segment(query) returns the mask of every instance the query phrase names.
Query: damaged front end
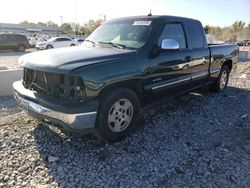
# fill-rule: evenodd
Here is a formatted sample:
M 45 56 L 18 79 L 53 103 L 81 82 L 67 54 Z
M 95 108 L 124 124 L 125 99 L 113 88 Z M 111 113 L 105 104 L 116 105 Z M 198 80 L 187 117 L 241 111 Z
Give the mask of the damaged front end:
M 85 97 L 85 90 L 83 81 L 81 77 L 61 74 L 37 71 L 25 68 L 24 67 L 23 82 L 23 86 L 27 89 L 32 90 L 30 91 L 35 91 L 40 94 L 53 98 L 66 101 L 75 102 L 83 102 L 83 101 Z

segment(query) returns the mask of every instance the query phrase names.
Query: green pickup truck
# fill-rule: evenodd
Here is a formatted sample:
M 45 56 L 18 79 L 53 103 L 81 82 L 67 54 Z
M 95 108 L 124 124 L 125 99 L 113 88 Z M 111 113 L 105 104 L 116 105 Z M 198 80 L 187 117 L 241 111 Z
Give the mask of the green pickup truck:
M 206 85 L 215 91 L 222 91 L 226 88 L 230 73 L 236 66 L 239 55 L 238 45 L 208 45 L 205 36 L 201 23 L 193 19 L 170 16 L 141 16 L 137 17 L 130 17 L 112 20 L 103 24 L 90 35 L 81 46 L 48 50 L 26 54 L 18 59 L 23 68 L 23 79 L 13 83 L 14 95 L 18 105 L 34 117 L 40 120 L 46 120 L 65 130 L 86 133 L 93 132 L 105 141 L 113 142 L 124 138 L 136 128 L 136 121 L 140 108 L 147 103 L 163 96 L 169 96 L 184 92 Z

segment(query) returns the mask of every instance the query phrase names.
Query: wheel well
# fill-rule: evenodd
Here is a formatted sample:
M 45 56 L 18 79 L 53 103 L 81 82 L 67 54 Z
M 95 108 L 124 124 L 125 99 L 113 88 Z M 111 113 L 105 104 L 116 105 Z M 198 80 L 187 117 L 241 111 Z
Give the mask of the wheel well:
M 230 72 L 232 68 L 232 61 L 230 60 L 227 61 L 225 61 L 222 66 L 223 66 L 227 65 L 229 69 Z
M 26 46 L 23 44 L 21 43 L 17 45 L 15 50 L 18 51 L 19 51 L 20 46 L 21 47 L 24 47 L 24 50 L 26 50 Z
M 17 46 L 17 47 L 20 46 L 26 46 L 22 43 L 19 43 Z
M 136 80 L 129 80 L 131 81 L 126 81 L 115 83 L 106 87 L 100 92 L 99 97 L 103 96 L 108 95 L 109 92 L 119 88 L 126 88 L 130 89 L 135 92 L 140 102 L 141 107 L 142 106 L 144 101 L 144 93 L 143 95 L 144 91 L 142 90 L 144 90 L 140 81 Z
M 18 47 L 23 46 L 26 48 L 27 47 L 23 44 L 21 43 L 17 45 L 16 48 L 20 48 Z

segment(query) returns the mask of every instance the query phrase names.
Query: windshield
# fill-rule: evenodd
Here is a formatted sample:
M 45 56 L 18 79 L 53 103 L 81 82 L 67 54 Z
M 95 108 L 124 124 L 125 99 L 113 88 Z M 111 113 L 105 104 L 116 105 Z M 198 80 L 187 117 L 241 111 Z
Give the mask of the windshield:
M 50 42 L 55 42 L 53 41 L 57 38 L 52 38 L 46 41 Z
M 108 22 L 102 25 L 97 29 L 87 38 L 83 44 L 87 44 L 91 43 L 92 45 L 97 44 L 102 46 L 103 45 L 109 45 L 113 47 L 128 48 L 137 49 L 142 47 L 146 42 L 148 38 L 151 31 L 151 21 L 133 20 L 120 20 L 118 21 L 114 21 Z

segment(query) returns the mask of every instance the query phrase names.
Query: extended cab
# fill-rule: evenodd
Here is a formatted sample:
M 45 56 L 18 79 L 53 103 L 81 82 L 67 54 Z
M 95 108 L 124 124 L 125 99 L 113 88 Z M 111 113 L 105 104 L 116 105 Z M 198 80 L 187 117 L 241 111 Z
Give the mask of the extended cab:
M 116 141 L 126 136 L 136 128 L 136 120 L 140 107 L 146 103 L 161 96 L 167 96 L 186 91 L 206 85 L 215 91 L 223 91 L 227 85 L 230 72 L 235 68 L 239 55 L 238 45 L 218 45 L 208 46 L 201 23 L 197 20 L 179 17 L 167 16 L 142 16 L 117 19 L 106 22 L 90 35 L 81 46 L 36 52 L 20 57 L 19 62 L 23 67 L 23 79 L 13 84 L 15 98 L 18 104 L 32 116 L 40 120 L 47 120 L 62 128 L 77 132 L 94 132 L 103 139 L 107 141 Z

